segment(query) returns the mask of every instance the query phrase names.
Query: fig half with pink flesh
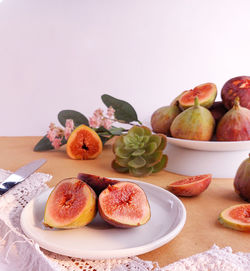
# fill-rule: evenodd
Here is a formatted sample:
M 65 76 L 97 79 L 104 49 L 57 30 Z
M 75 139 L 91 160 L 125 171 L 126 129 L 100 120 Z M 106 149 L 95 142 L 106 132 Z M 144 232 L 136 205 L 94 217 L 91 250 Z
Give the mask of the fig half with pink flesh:
M 171 183 L 167 186 L 167 190 L 171 192 L 177 196 L 185 196 L 187 197 L 196 196 L 206 190 L 211 182 L 212 178 L 211 174 L 205 174 L 203 175 L 193 176 Z
M 97 209 L 96 202 L 96 195 L 92 188 L 82 181 L 76 178 L 67 178 L 58 183 L 52 191 L 47 201 L 45 209 L 44 218 L 44 225 L 55 228 L 64 228 L 62 229 L 76 228 L 84 226 L 91 222 L 94 218 L 96 214 Z
M 134 183 L 130 182 L 119 182 L 115 184 L 110 186 L 101 192 L 100 196 L 99 194 L 98 207 L 99 213 L 104 220 L 110 224 L 117 227 L 125 228 L 136 227 L 145 224 L 149 220 L 151 215 L 150 206 L 146 195 L 142 188 L 138 185 Z

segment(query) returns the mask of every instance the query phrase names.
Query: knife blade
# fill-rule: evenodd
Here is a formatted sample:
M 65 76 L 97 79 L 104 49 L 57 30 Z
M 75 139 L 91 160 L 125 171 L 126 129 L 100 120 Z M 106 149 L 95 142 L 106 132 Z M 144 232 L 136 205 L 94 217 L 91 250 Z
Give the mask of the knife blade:
M 45 159 L 39 159 L 31 162 L 20 168 L 9 176 L 7 179 L 0 184 L 0 195 L 2 195 L 17 184 L 23 181 L 44 164 L 47 160 Z

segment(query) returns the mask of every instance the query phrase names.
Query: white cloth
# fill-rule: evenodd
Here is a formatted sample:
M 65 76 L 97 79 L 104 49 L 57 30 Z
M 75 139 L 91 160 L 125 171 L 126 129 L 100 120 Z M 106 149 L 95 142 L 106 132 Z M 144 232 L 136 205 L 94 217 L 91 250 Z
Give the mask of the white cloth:
M 84 270 L 89 271 L 127 271 L 148 271 L 152 270 L 157 271 L 204 271 L 208 270 L 215 271 L 219 270 L 230 271 L 238 271 L 249 270 L 250 262 L 250 253 L 232 253 L 232 249 L 228 247 L 220 249 L 216 244 L 209 250 L 182 260 L 161 268 L 155 263 L 148 261 L 144 261 L 137 257 L 133 257 L 118 259 L 96 260 L 88 261 L 60 255 L 54 253 L 40 248 L 36 243 L 25 236 L 22 231 L 20 225 L 20 217 L 22 210 L 29 201 L 43 190 L 48 188 L 46 184 L 51 178 L 51 175 L 40 173 L 35 173 L 22 182 L 0 197 L 0 270 L 25 271 L 80 271 Z M 0 169 L 0 182 L 6 179 L 11 172 Z

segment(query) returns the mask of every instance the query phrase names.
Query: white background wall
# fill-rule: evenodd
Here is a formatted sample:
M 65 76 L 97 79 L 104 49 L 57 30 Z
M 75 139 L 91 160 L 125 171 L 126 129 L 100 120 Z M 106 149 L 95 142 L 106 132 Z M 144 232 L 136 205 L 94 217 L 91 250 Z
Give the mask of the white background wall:
M 1 95 L 0 112 L 0 136 L 11 135 L 44 135 L 50 122 L 57 122 L 57 113 L 63 109 L 72 109 L 80 111 L 89 117 L 96 108 L 101 106 L 105 108 L 99 96 L 106 93 L 129 102 L 135 107 L 140 120 L 148 122 L 153 111 L 159 107 L 167 104 L 182 91 L 208 81 L 216 83 L 219 90 L 229 78 L 240 75 L 250 75 L 250 1 L 244 0 L 130 0 L 0 0 L 0 91 Z

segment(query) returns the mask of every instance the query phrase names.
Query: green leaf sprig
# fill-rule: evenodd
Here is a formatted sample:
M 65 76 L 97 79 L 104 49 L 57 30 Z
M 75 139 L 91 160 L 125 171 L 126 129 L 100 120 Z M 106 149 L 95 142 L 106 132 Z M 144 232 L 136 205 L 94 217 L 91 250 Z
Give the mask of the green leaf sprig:
M 137 114 L 135 110 L 132 105 L 127 102 L 113 97 L 107 94 L 105 94 L 101 96 L 101 98 L 106 107 L 111 107 L 115 110 L 114 114 L 115 118 L 115 122 L 118 122 L 123 124 L 136 125 L 143 125 L 138 119 Z M 60 124 L 64 127 L 67 119 L 72 119 L 74 123 L 75 127 L 83 124 L 89 126 L 89 122 L 88 118 L 81 113 L 77 111 L 73 110 L 63 110 L 58 113 L 58 120 Z M 109 130 L 102 126 L 98 128 L 92 128 L 97 132 L 101 139 L 104 144 L 114 136 L 118 136 L 129 130 L 121 127 L 112 126 Z M 34 147 L 34 151 L 43 151 L 55 149 L 54 148 L 46 134 Z M 61 146 L 67 143 L 67 141 L 64 136 L 61 142 Z

